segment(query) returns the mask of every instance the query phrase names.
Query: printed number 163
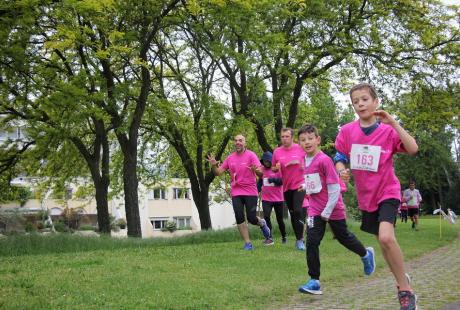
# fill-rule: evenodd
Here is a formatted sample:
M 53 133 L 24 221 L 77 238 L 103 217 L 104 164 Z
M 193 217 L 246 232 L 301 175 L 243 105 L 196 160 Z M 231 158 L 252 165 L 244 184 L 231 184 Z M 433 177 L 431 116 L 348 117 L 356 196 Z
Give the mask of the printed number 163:
M 362 165 L 371 166 L 372 166 L 373 162 L 373 156 L 371 155 L 364 155 L 358 154 L 357 156 L 357 160 L 358 164 Z

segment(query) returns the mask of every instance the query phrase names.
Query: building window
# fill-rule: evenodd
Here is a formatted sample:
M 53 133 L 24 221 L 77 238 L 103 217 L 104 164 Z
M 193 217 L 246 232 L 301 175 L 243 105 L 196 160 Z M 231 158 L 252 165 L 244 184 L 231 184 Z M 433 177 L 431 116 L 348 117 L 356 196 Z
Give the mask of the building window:
M 161 230 L 166 228 L 166 222 L 169 220 L 166 218 L 152 218 L 150 221 L 152 225 L 154 231 L 155 230 Z
M 190 199 L 189 194 L 189 190 L 186 188 L 173 188 L 173 199 Z
M 73 189 L 71 188 L 66 188 L 65 193 L 65 200 L 69 200 L 72 199 L 73 195 Z
M 190 223 L 191 217 L 174 217 L 174 221 L 176 222 L 176 225 L 178 229 L 190 229 Z
M 148 195 L 148 199 L 151 200 L 167 199 L 166 198 L 166 190 L 163 188 L 155 188 L 151 190 L 150 190 Z

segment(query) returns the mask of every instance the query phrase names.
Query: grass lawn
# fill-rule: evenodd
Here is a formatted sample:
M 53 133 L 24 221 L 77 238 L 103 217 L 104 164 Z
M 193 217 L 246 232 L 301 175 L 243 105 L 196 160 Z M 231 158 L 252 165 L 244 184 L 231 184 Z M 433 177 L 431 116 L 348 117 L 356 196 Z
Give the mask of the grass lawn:
M 251 229 L 255 250 L 251 252 L 242 250 L 242 243 L 235 229 L 215 232 L 203 232 L 193 235 L 170 240 L 115 240 L 108 238 L 86 238 L 66 235 L 50 236 L 13 236 L 0 240 L 0 309 L 153 309 L 262 309 L 267 306 L 285 305 L 292 296 L 297 294 L 298 285 L 307 280 L 305 253 L 294 250 L 294 235 L 290 232 L 287 245 L 282 245 L 277 237 L 278 231 L 275 227 L 275 246 L 263 247 L 260 231 Z M 450 225 L 443 221 L 443 236 L 439 240 L 439 222 L 437 218 L 422 217 L 419 231 L 412 231 L 409 223 L 397 225 L 398 238 L 406 259 L 414 258 L 446 244 L 458 235 L 459 225 Z M 363 276 L 361 261 L 357 256 L 344 248 L 327 232 L 321 247 L 322 271 L 322 282 L 334 286 Z M 384 262 L 374 237 L 359 231 L 357 223 L 349 223 L 350 228 L 366 246 L 371 245 L 377 250 L 377 268 L 384 268 Z

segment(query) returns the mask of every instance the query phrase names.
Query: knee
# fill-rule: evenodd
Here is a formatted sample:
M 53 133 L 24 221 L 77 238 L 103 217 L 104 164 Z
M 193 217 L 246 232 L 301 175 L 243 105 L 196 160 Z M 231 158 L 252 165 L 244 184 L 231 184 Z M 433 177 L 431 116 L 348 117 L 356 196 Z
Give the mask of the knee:
M 249 216 L 248 217 L 248 222 L 254 225 L 259 225 L 259 221 L 256 215 L 251 215 Z
M 236 224 L 238 225 L 244 223 L 245 219 L 244 221 L 244 215 L 239 214 L 235 214 Z
M 379 234 L 378 238 L 379 244 L 380 244 L 382 248 L 387 249 L 391 248 L 396 242 L 395 236 L 390 234 Z

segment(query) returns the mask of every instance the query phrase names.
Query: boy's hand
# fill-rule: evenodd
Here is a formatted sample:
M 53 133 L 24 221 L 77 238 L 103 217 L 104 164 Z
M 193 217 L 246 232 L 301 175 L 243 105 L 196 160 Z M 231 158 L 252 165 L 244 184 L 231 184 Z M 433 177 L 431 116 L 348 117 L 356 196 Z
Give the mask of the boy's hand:
M 339 173 L 339 177 L 346 183 L 348 183 L 350 180 L 350 169 L 346 168 L 348 169 L 343 169 L 338 172 Z
M 373 114 L 374 115 L 383 123 L 388 124 L 392 126 L 395 124 L 396 124 L 396 120 L 387 112 L 383 110 L 376 110 L 378 111 L 374 111 Z

